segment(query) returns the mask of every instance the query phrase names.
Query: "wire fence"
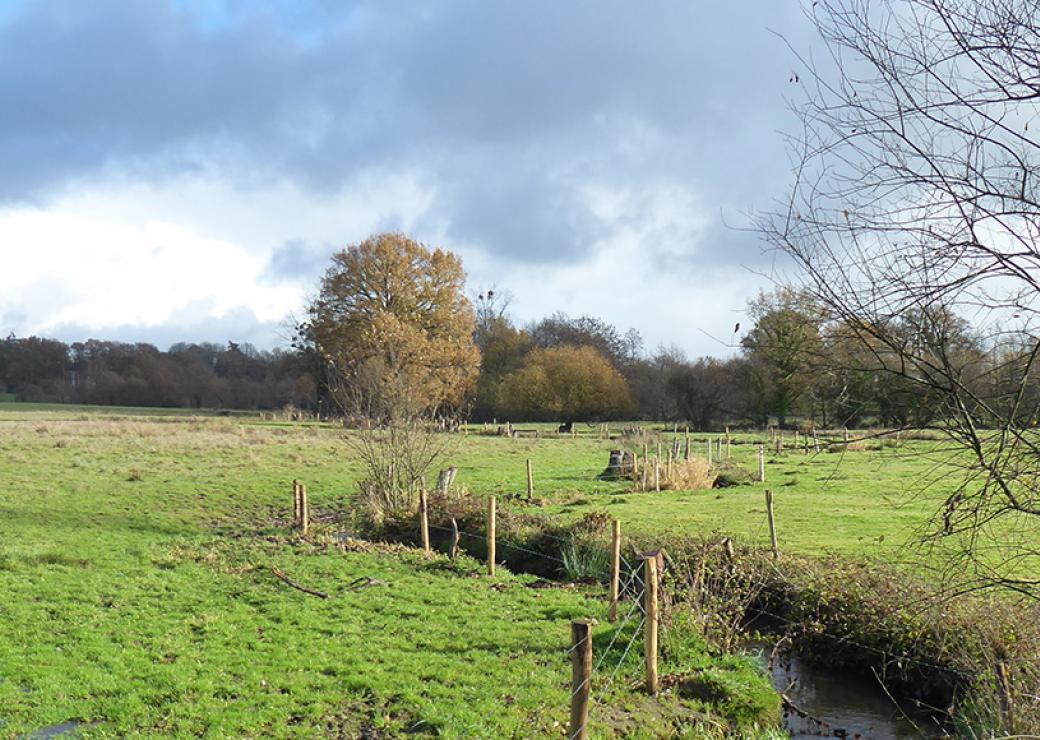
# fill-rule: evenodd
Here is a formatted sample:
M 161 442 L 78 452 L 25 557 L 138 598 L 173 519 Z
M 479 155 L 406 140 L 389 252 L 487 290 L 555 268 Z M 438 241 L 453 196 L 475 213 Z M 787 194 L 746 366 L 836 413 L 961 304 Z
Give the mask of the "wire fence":
M 604 647 L 596 652 L 591 672 L 570 692 L 572 700 L 587 689 L 589 702 L 596 705 L 604 704 L 615 681 L 647 626 L 648 610 L 644 603 L 647 596 L 647 587 L 640 568 L 619 553 L 619 579 L 617 583 L 617 605 L 628 602 L 624 615 L 614 623 Z M 535 539 L 556 543 L 557 549 L 545 548 L 533 549 L 529 540 L 521 543 L 512 537 L 494 532 L 495 546 L 506 553 L 510 551 L 528 556 L 561 572 L 566 572 L 569 566 L 566 548 L 574 546 L 574 535 L 558 535 L 540 529 Z M 977 677 L 972 673 L 914 656 L 891 652 L 843 635 L 830 633 L 827 638 L 882 657 L 883 665 L 898 663 L 901 667 L 911 665 L 957 675 L 969 681 Z M 683 431 L 673 431 L 673 439 L 666 449 L 674 459 L 705 450 L 686 443 L 685 439 L 703 444 L 705 436 L 690 437 Z M 452 537 L 453 548 L 463 537 L 469 542 L 488 543 L 488 532 L 477 532 L 435 524 L 428 524 L 428 529 Z M 541 472 L 543 480 L 553 480 L 554 476 L 574 476 L 601 475 L 609 466 L 576 468 L 548 467 Z M 789 630 L 800 627 L 799 623 L 764 609 L 756 609 L 760 614 Z M 772 443 L 732 439 L 727 436 L 706 437 L 709 443 L 726 439 L 727 445 L 761 447 Z M 819 432 L 815 439 L 804 437 L 806 451 L 812 446 L 832 445 L 836 441 Z M 660 456 L 661 445 L 643 444 L 644 464 L 653 450 Z M 639 438 L 625 437 L 623 442 L 639 451 Z M 573 657 L 578 644 L 574 644 L 563 652 L 563 657 Z M 850 444 L 859 441 L 845 436 L 839 442 Z M 756 537 L 760 536 L 766 522 L 762 519 Z M 577 728 L 570 737 L 578 738 L 583 728 Z M 657 623 L 656 606 L 652 618 Z M 466 549 L 480 552 L 481 547 Z

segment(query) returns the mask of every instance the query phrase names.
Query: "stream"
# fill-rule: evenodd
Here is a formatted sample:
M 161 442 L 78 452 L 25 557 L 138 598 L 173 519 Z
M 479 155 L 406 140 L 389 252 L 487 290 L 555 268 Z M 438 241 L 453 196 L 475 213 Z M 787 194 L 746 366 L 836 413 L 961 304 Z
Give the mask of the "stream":
M 844 737 L 868 740 L 902 740 L 906 738 L 939 738 L 944 736 L 933 714 L 893 701 L 875 678 L 853 672 L 811 665 L 795 656 L 782 655 L 776 658 L 770 672 L 773 686 L 809 717 L 801 717 L 794 711 L 785 712 L 784 728 L 794 738 Z M 758 655 L 765 668 L 771 647 L 765 643 L 753 643 L 748 650 Z

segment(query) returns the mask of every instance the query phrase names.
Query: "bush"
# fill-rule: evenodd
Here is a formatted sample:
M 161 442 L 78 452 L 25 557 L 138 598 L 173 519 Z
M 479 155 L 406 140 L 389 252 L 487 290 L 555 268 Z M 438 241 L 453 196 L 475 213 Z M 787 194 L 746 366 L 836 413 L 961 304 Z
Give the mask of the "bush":
M 756 482 L 756 477 L 753 472 L 731 461 L 725 461 L 716 466 L 717 474 L 714 484 L 714 488 L 723 488 L 747 485 Z

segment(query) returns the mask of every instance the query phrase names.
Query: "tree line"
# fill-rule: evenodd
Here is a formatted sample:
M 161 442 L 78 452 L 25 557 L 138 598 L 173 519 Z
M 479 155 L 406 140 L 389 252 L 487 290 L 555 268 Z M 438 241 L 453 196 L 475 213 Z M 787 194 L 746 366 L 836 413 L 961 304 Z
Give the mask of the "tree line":
M 445 398 L 445 377 L 452 389 L 451 413 L 477 421 L 591 421 L 621 419 L 648 419 L 680 422 L 700 431 L 727 425 L 781 423 L 807 420 L 822 426 L 852 426 L 867 423 L 896 426 L 928 424 L 940 411 L 928 386 L 901 375 L 898 352 L 869 347 L 827 317 L 823 307 L 806 292 L 783 286 L 749 302 L 750 328 L 738 339 L 733 356 L 689 359 L 675 346 L 645 353 L 640 335 L 591 316 L 571 317 L 561 313 L 519 326 L 508 316 L 509 297 L 489 289 L 472 300 L 473 322 L 466 327 L 475 348 L 472 356 L 449 353 L 444 361 L 463 369 L 450 376 L 441 368 L 430 375 L 438 384 L 428 391 Z M 314 338 L 295 342 L 293 350 L 260 351 L 248 344 L 179 343 L 162 352 L 152 344 L 92 340 L 67 344 L 53 339 L 8 337 L 0 342 L 0 390 L 22 401 L 222 409 L 276 409 L 289 405 L 319 413 L 336 413 L 335 388 Z M 899 318 L 897 328 L 906 343 L 928 348 L 972 374 L 975 383 L 998 384 L 1017 348 L 1012 336 L 999 347 L 985 347 L 966 322 L 954 316 L 910 313 Z M 397 326 L 396 350 L 403 353 L 409 341 Z M 1040 390 L 1030 386 L 1027 393 L 1040 398 Z M 363 354 L 351 347 L 353 358 Z M 473 364 L 472 378 L 464 373 Z
M 73 403 L 132 406 L 233 409 L 274 409 L 291 404 L 303 408 L 314 407 L 316 386 L 313 375 L 296 352 L 258 350 L 248 344 L 177 343 L 164 352 L 150 344 L 92 340 L 70 344 L 40 337 L 18 338 L 12 335 L 0 342 L 0 392 L 13 395 L 17 401 Z

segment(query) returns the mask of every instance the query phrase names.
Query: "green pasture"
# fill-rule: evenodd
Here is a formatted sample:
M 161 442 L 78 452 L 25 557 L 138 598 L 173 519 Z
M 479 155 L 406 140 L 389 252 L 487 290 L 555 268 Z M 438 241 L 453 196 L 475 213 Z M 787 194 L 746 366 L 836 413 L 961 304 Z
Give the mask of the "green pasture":
M 759 737 L 778 716 L 777 698 L 750 659 L 716 655 L 693 635 L 671 639 L 662 673 L 679 673 L 694 683 L 692 695 L 671 691 L 652 701 L 638 691 L 642 659 L 639 643 L 621 660 L 636 625 L 631 621 L 608 650 L 616 628 L 605 621 L 601 588 L 532 588 L 531 576 L 484 577 L 481 564 L 464 557 L 456 565 L 395 547 L 341 552 L 331 536 L 352 495 L 359 471 L 337 427 L 183 415 L 123 415 L 120 410 L 0 408 L 0 737 L 14 737 L 75 720 L 80 736 L 335 736 L 564 737 L 570 691 L 569 620 L 595 616 L 594 654 L 607 657 L 594 678 L 593 736 L 705 736 L 726 727 Z M 513 440 L 471 435 L 445 435 L 460 469 L 459 483 L 477 493 L 522 491 L 526 457 L 535 459 L 538 493 L 550 501 L 546 512 L 636 504 L 618 483 L 602 483 L 593 476 L 611 443 L 592 439 Z M 308 543 L 288 532 L 292 478 L 307 482 L 316 534 Z M 272 575 L 271 566 L 331 598 L 321 599 L 293 589 Z

